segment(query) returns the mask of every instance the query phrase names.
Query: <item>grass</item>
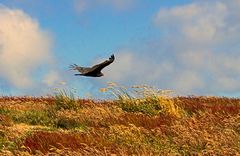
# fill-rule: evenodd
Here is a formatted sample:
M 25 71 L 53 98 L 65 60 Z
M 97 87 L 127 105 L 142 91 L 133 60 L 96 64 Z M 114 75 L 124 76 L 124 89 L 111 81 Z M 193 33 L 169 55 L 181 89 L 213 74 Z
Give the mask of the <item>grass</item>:
M 29 111 L 20 112 L 22 113 L 17 113 L 12 115 L 12 120 L 16 123 L 25 123 L 31 125 L 39 125 L 50 126 L 54 123 L 53 122 L 52 118 L 50 118 L 48 112 L 46 111 L 41 111 L 31 110 L 27 110 Z
M 118 100 L 117 99 L 117 103 L 124 111 L 131 112 L 140 112 L 147 115 L 153 116 L 161 114 L 167 114 L 179 117 L 183 116 L 185 112 L 181 109 L 175 104 L 173 99 L 168 95 L 172 92 L 171 91 L 167 91 L 159 90 L 155 88 L 147 86 L 134 86 L 130 88 L 119 86 L 113 83 L 109 83 L 109 87 L 102 89 L 102 91 L 110 91 Z
M 187 97 L 172 97 L 170 91 L 162 91 L 152 87 L 142 86 L 136 86 L 127 88 L 110 83 L 108 87 L 100 90 L 114 95 L 115 100 L 100 101 L 96 101 L 88 99 L 79 99 L 74 96 L 74 93 L 65 91 L 59 92 L 51 97 L 0 97 L 0 155 L 70 155 L 109 155 L 113 154 L 120 155 L 240 155 L 240 99 L 235 98 L 217 97 L 199 97 L 195 96 Z
M 57 89 L 55 93 L 55 98 L 54 96 L 55 102 L 55 109 L 58 110 L 64 109 L 71 110 L 76 110 L 80 108 L 80 105 L 78 105 L 75 99 L 74 92 L 75 91 L 69 91 L 69 93 L 65 90 L 59 90 Z

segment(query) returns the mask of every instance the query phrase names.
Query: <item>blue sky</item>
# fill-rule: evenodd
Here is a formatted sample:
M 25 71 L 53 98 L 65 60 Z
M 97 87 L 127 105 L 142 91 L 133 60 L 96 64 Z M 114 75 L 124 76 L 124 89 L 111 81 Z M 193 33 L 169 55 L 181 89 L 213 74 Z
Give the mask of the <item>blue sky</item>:
M 109 81 L 128 86 L 140 84 L 145 84 L 155 86 L 161 89 L 169 89 L 180 95 L 213 95 L 238 96 L 240 87 L 240 59 L 239 54 L 240 26 L 238 11 L 240 7 L 240 0 L 230 2 L 225 0 L 202 1 L 190 0 L 164 0 L 150 2 L 146 0 L 61 0 L 57 1 L 49 0 L 34 1 L 24 0 L 0 0 L 0 25 L 0 33 L 0 54 L 1 68 L 0 83 L 2 95 L 45 95 L 52 92 L 52 88 L 61 87 L 60 83 L 65 82 L 64 88 L 76 88 L 80 96 L 91 94 L 97 97 L 100 96 L 99 88 L 106 86 Z M 79 77 L 74 77 L 74 72 L 68 70 L 68 65 L 74 63 L 84 66 L 89 66 L 107 59 L 113 52 L 116 56 L 116 61 L 104 70 L 105 76 L 98 79 Z

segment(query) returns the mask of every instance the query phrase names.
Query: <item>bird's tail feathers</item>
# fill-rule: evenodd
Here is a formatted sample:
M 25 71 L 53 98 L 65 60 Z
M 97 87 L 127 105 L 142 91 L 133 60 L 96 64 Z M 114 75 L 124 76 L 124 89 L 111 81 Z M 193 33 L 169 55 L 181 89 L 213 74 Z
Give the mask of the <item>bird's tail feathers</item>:
M 72 70 L 77 70 L 78 68 L 82 68 L 76 64 L 73 64 L 69 66 L 69 69 Z

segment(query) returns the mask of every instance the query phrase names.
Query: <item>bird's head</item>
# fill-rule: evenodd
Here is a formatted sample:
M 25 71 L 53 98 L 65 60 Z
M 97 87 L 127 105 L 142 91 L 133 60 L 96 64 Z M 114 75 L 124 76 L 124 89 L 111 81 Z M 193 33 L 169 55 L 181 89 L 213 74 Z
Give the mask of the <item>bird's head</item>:
M 109 60 L 113 62 L 115 59 L 115 57 L 113 53 L 109 59 Z

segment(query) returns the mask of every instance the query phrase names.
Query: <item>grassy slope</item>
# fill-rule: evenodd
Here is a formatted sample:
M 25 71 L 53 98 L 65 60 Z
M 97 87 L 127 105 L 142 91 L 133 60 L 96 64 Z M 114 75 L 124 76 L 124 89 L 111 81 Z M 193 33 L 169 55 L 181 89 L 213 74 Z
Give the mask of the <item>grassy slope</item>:
M 34 154 L 41 155 L 52 153 L 67 155 L 107 155 L 111 154 L 124 155 L 130 155 L 134 154 L 145 155 L 173 155 L 177 154 L 186 155 L 200 154 L 213 155 L 231 155 L 240 154 L 240 99 L 234 99 L 215 97 L 181 97 L 175 98 L 149 97 L 142 99 L 122 99 L 114 101 L 71 100 L 70 98 L 61 97 L 58 99 L 52 97 L 48 98 L 41 97 L 37 98 L 27 97 L 0 97 L 0 154 L 11 155 L 15 154 L 24 155 L 30 155 Z

